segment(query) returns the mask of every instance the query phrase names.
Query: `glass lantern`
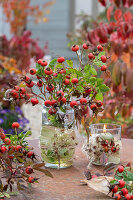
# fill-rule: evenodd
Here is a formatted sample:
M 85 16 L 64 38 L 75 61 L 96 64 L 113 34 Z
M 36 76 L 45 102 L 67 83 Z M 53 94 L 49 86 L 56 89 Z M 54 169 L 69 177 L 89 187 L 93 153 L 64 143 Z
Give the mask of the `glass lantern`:
M 94 124 L 90 125 L 90 135 L 88 143 L 85 150 L 86 151 L 88 156 L 91 163 L 97 165 L 103 165 L 103 166 L 109 163 L 119 164 L 120 162 L 120 152 L 122 147 L 121 138 L 121 127 L 120 125 L 112 124 L 106 124 L 101 123 L 97 124 Z

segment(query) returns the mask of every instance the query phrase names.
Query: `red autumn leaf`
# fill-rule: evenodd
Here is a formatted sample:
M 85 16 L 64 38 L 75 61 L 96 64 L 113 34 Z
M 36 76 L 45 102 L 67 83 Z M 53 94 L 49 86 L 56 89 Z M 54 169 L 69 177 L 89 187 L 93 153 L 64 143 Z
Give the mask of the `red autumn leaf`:
M 132 19 L 132 15 L 131 12 L 128 11 L 124 13 L 124 17 L 125 21 L 130 21 Z
M 130 8 L 133 4 L 133 0 L 128 0 L 128 5 Z
M 125 6 L 127 2 L 127 0 L 122 0 L 123 5 Z
M 114 2 L 118 8 L 120 5 L 120 0 L 114 0 Z
M 110 6 L 107 10 L 107 17 L 108 21 L 110 21 L 112 10 L 113 12 L 113 6 Z
M 114 14 L 114 18 L 116 21 L 120 20 L 121 16 L 122 18 L 122 13 L 121 9 L 117 9 Z
M 98 0 L 101 4 L 102 6 L 106 7 L 106 0 Z

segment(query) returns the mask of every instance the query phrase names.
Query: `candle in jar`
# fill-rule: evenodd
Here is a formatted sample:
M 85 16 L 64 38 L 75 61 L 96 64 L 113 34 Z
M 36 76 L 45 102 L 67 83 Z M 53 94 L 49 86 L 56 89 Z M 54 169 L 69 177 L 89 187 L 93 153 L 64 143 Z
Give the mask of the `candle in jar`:
M 114 140 L 114 137 L 111 133 L 107 132 L 106 131 L 106 125 L 104 125 L 103 132 L 104 133 L 101 133 L 100 137 L 104 140 L 108 140 L 109 141 Z

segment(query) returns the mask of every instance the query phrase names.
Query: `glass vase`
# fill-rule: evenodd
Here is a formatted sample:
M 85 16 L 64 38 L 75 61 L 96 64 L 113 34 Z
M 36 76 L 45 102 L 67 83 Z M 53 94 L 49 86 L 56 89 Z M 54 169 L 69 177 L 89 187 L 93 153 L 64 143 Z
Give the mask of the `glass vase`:
M 88 157 L 89 155 L 89 160 L 92 164 L 99 165 L 103 165 L 103 166 L 110 163 L 119 164 L 120 162 L 120 152 L 122 147 L 121 138 L 121 127 L 120 125 L 112 124 L 106 124 L 101 123 L 97 124 L 94 124 L 90 125 L 90 134 L 88 143 L 85 150 L 86 150 Z
M 62 111 L 59 109 L 55 115 L 49 115 L 48 112 L 49 108 L 44 106 L 42 113 L 42 127 L 40 141 L 41 151 L 41 155 L 46 167 L 55 168 L 66 168 L 71 166 L 72 164 L 73 154 L 74 156 L 76 142 L 75 141 L 74 118 L 74 111 L 69 106 L 65 106 L 64 110 Z

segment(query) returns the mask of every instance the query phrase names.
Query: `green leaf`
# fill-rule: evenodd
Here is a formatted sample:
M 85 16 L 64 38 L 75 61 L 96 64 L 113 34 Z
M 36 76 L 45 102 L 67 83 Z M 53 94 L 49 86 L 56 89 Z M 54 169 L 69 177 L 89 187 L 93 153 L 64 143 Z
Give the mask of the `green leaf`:
M 78 77 L 83 77 L 83 73 L 81 71 L 75 70 L 75 74 L 76 73 Z
M 100 91 L 103 92 L 107 92 L 111 89 L 109 87 L 104 84 L 103 84 L 99 86 Z
M 90 69 L 91 74 L 96 75 L 97 75 L 97 74 L 96 70 L 92 67 Z
M 53 59 L 49 64 L 49 67 L 53 69 L 57 61 L 57 59 Z
M 110 181 L 110 183 L 111 185 L 118 184 L 118 181 L 117 180 L 114 180 Z
M 28 130 L 25 134 L 25 137 L 30 137 L 28 136 L 32 135 L 32 131 Z
M 98 86 L 102 84 L 104 80 L 101 78 L 97 78 L 97 86 Z
M 42 66 L 39 66 L 41 67 L 37 70 L 36 75 L 40 76 L 44 76 L 45 75 L 44 70 Z
M 56 69 L 63 68 L 63 65 L 62 64 L 58 64 L 57 66 L 56 64 Z
M 91 67 L 88 63 L 86 66 L 85 64 L 84 71 L 85 73 L 89 71 Z
M 95 99 L 98 100 L 103 101 L 103 95 L 100 91 L 98 94 L 97 92 Z
M 96 80 L 96 77 L 91 77 L 89 80 L 89 81 L 92 85 L 95 84 Z
M 69 60 L 66 60 L 66 63 L 71 67 L 73 67 L 73 61 Z
M 67 111 L 62 107 L 60 107 L 60 110 L 65 113 Z
M 67 74 L 74 73 L 75 73 L 75 69 L 74 68 L 70 68 L 67 70 Z
M 37 70 L 40 69 L 40 66 L 37 62 L 36 64 L 36 68 Z
M 103 62 L 101 61 L 94 61 L 94 65 L 98 67 L 101 67 L 103 64 Z
M 76 89 L 77 91 L 78 89 L 81 93 L 84 92 L 84 88 L 82 86 L 78 86 Z

